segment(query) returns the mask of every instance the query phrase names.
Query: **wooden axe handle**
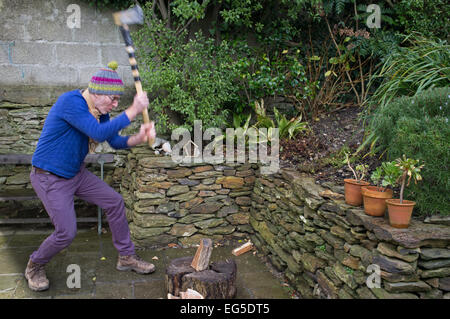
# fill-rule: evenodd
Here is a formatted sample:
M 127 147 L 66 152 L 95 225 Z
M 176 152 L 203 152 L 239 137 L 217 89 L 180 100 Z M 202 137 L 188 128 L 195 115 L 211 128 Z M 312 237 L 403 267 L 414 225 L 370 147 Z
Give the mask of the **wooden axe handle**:
M 132 72 L 134 78 L 135 86 L 137 94 L 141 94 L 143 91 L 138 68 L 137 63 L 135 56 L 135 52 L 128 25 L 123 25 L 119 27 L 126 45 L 126 50 L 128 54 Z M 150 123 L 149 115 L 147 108 L 142 112 L 144 123 Z M 148 143 L 151 148 L 153 146 L 154 140 L 149 140 Z

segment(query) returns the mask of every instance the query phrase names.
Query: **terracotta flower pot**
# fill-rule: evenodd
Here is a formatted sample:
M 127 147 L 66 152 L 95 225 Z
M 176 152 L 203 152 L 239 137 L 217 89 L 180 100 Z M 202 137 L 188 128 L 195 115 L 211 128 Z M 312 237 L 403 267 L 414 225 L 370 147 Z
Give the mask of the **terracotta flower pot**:
M 352 179 L 344 179 L 345 202 L 350 205 L 354 206 L 358 206 L 362 205 L 363 200 L 361 191 L 361 187 L 370 185 L 370 183 L 365 181 L 359 181 Z
M 388 207 L 389 221 L 391 226 L 397 228 L 407 228 L 409 225 L 413 209 L 416 203 L 412 201 L 407 200 L 403 200 L 403 202 L 401 205 L 399 199 L 386 199 L 386 203 Z
M 367 215 L 381 217 L 379 216 L 384 216 L 386 209 L 386 199 L 391 199 L 393 195 L 393 190 L 375 186 L 362 186 L 361 191 L 363 196 L 364 210 Z

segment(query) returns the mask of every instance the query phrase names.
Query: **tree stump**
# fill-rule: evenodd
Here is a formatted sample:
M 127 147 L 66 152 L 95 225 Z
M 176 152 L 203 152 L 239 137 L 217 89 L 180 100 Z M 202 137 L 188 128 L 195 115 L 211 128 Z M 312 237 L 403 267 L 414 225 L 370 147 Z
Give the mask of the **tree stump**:
M 166 270 L 166 286 L 168 293 L 179 297 L 181 291 L 185 291 L 189 288 L 198 292 L 206 299 L 230 299 L 235 297 L 236 293 L 236 288 L 235 283 L 236 279 L 237 267 L 235 261 L 231 259 L 224 261 L 215 262 L 210 265 L 208 269 L 201 271 L 196 271 L 191 265 L 194 256 L 177 258 L 171 261 Z

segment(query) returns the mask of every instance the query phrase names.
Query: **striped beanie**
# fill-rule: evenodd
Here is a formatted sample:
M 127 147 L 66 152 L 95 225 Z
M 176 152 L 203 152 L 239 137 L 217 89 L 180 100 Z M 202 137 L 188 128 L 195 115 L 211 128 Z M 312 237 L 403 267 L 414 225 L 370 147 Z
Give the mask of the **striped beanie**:
M 89 83 L 88 88 L 89 92 L 93 94 L 112 95 L 123 95 L 124 91 L 124 85 L 122 81 L 116 71 L 118 64 L 115 60 L 108 63 L 107 68 L 102 68 L 94 74 Z

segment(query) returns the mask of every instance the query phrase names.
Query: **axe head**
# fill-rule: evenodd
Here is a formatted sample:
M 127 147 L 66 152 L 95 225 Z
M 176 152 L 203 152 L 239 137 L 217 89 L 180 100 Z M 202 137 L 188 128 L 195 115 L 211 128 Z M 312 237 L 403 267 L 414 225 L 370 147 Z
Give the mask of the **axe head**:
M 132 8 L 114 13 L 113 14 L 114 20 L 116 25 L 120 26 L 124 25 L 141 24 L 143 23 L 143 12 L 140 6 L 138 5 L 137 5 L 133 7 Z

